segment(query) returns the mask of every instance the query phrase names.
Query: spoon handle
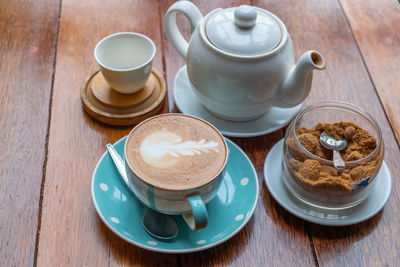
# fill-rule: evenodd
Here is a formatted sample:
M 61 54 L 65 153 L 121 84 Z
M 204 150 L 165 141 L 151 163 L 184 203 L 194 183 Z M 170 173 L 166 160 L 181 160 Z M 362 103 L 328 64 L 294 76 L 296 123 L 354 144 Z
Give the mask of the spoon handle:
M 111 144 L 106 144 L 108 151 L 120 174 L 130 189 L 130 184 L 126 173 L 125 166 L 124 162 Z
M 338 171 L 343 172 L 345 169 L 345 164 L 342 158 L 341 157 L 340 152 L 336 150 L 333 150 L 333 163 L 335 167 Z

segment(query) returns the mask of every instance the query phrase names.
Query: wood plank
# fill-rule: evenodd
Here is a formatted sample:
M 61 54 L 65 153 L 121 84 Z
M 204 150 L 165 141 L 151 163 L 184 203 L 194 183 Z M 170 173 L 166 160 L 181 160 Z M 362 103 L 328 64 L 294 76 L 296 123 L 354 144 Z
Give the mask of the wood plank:
M 400 214 L 399 200 L 400 184 L 395 181 L 400 175 L 400 169 L 398 163 L 400 156 L 399 149 L 376 93 L 351 32 L 340 6 L 336 1 L 303 0 L 295 2 L 288 0 L 276 2 L 268 1 L 261 1 L 256 4 L 268 8 L 285 22 L 292 37 L 299 57 L 302 51 L 310 49 L 318 49 L 327 61 L 327 70 L 315 74 L 313 88 L 310 95 L 306 100 L 306 104 L 330 100 L 341 100 L 350 102 L 362 107 L 373 115 L 381 126 L 386 146 L 385 160 L 391 170 L 393 185 L 391 196 L 385 208 L 379 215 L 364 223 L 353 226 L 336 228 L 319 226 L 313 224 L 309 225 L 320 266 L 395 266 L 400 260 L 400 242 L 400 224 L 398 218 Z
M 62 2 L 60 28 L 56 62 L 56 68 L 48 156 L 47 174 L 44 192 L 42 219 L 37 266 L 93 266 L 140 265 L 159 266 L 163 263 L 170 265 L 176 265 L 176 256 L 150 253 L 131 245 L 114 235 L 98 218 L 91 197 L 91 178 L 95 165 L 105 150 L 106 143 L 116 141 L 128 133 L 131 127 L 125 128 L 113 127 L 98 123 L 86 115 L 82 109 L 79 93 L 81 83 L 85 77 L 96 65 L 93 55 L 95 44 L 102 38 L 114 32 L 133 31 L 142 33 L 150 37 L 159 49 L 161 39 L 157 0 L 130 1 L 122 0 L 116 1 L 71 0 Z M 158 50 L 153 64 L 162 74 L 163 70 L 161 52 Z
M 45 160 L 45 149 L 50 100 L 57 29 L 57 19 L 59 10 L 58 1 L 0 1 L 0 108 L 0 146 L 2 150 L 0 157 L 0 251 L 0 261 L 2 266 L 28 266 L 34 263 L 35 246 L 39 209 L 40 192 Z
M 353 1 L 345 0 L 341 0 L 342 5 L 347 17 L 365 62 L 390 122 L 399 143 L 400 143 L 400 118 L 398 115 L 400 112 L 400 64 L 400 2 L 393 0 L 374 1 L 372 0 L 359 0 Z
M 266 155 L 275 143 L 283 137 L 283 131 L 281 130 L 262 137 L 241 139 L 237 138 L 231 139 L 243 148 L 255 166 L 259 177 L 260 191 L 259 202 L 253 217 L 245 228 L 229 241 L 214 248 L 198 253 L 181 256 L 181 265 L 186 266 L 195 266 L 199 265 L 210 266 L 214 265 L 261 266 L 267 263 L 278 265 L 289 266 L 295 264 L 305 266 L 310 266 L 314 265 L 313 253 L 303 221 L 289 214 L 272 199 L 263 181 L 263 166 Z M 173 87 L 173 80 L 178 70 L 184 65 L 184 61 L 176 51 L 164 34 L 165 57 L 167 77 L 170 95 L 172 95 Z M 225 8 L 249 3 L 249 1 L 193 1 L 199 8 L 203 15 L 216 8 L 221 7 Z M 178 24 L 188 38 L 189 32 L 188 22 L 182 16 L 178 16 Z M 174 1 L 161 1 L 161 9 L 163 15 Z M 172 98 L 170 100 L 170 108 L 174 107 Z

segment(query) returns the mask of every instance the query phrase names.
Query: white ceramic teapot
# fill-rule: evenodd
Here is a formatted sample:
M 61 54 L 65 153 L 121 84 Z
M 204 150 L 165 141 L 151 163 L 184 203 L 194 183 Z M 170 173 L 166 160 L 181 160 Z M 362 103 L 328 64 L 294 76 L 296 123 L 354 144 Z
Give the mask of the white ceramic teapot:
M 317 51 L 312 50 L 302 54 L 296 65 L 293 45 L 287 29 L 281 20 L 273 14 L 263 9 L 251 6 L 242 6 L 223 9 L 216 9 L 203 17 L 198 8 L 192 3 L 188 1 L 178 1 L 171 6 L 165 16 L 164 25 L 167 36 L 176 49 L 186 60 L 188 74 L 193 90 L 202 104 L 212 113 L 224 119 L 242 121 L 254 119 L 264 114 L 272 107 L 292 107 L 301 103 L 309 94 L 312 78 L 312 70 L 316 69 L 323 70 L 326 66 L 324 59 Z M 189 44 L 183 38 L 176 25 L 176 13 L 183 13 L 190 21 L 192 35 Z

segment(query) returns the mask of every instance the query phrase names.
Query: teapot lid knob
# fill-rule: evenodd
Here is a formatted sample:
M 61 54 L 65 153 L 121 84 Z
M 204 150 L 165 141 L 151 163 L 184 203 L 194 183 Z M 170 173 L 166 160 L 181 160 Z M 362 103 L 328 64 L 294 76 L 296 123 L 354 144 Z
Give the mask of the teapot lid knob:
M 237 7 L 234 12 L 234 21 L 237 26 L 244 28 L 249 28 L 254 26 L 257 18 L 257 14 L 256 10 L 252 7 L 247 5 L 242 5 L 238 7 Z
M 255 56 L 266 53 L 271 51 L 279 45 L 282 38 L 284 26 L 281 28 L 279 21 L 273 14 L 263 9 L 246 5 L 234 7 L 223 9 L 218 9 L 211 14 L 206 23 L 205 30 L 206 37 L 213 46 L 225 52 L 234 54 L 240 56 Z

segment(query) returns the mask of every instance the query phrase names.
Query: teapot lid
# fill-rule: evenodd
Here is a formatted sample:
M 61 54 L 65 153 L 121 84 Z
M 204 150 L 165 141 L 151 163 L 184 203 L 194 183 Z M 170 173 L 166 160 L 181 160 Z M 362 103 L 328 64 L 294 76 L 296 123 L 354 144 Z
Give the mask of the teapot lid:
M 282 32 L 278 23 L 274 20 L 272 16 L 258 8 L 246 5 L 243 5 L 238 7 L 227 8 L 215 13 L 208 21 L 206 25 L 206 35 L 211 43 L 218 48 L 227 52 L 240 55 L 254 55 L 266 53 L 277 47 L 280 42 L 282 36 Z

